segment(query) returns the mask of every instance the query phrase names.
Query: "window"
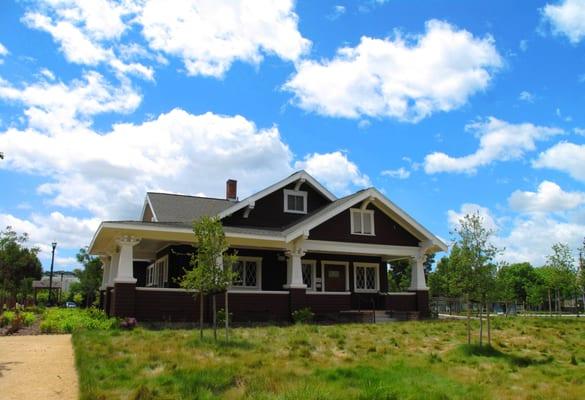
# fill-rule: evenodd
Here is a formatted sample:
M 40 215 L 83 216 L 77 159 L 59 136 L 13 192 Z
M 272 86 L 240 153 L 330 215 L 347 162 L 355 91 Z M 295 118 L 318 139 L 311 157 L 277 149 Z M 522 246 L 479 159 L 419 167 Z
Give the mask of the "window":
M 288 190 L 284 189 L 284 212 L 291 213 L 307 214 L 307 192 L 303 191 Z
M 232 269 L 235 275 L 233 280 L 232 287 L 249 289 L 260 288 L 261 276 L 261 258 L 243 257 L 239 257 L 232 267 Z
M 351 234 L 368 235 L 374 235 L 374 210 L 350 209 L 351 221 Z
M 148 287 L 168 287 L 168 255 L 155 261 L 156 262 L 147 267 L 147 278 L 146 282 Z
M 308 290 L 315 290 L 314 282 L 315 284 L 315 266 L 316 262 L 313 260 L 302 260 L 302 275 L 303 283 L 306 285 Z
M 354 264 L 354 288 L 356 292 L 375 292 L 379 290 L 379 280 L 378 276 L 379 270 L 379 265 L 371 263 L 361 263 L 359 264 Z

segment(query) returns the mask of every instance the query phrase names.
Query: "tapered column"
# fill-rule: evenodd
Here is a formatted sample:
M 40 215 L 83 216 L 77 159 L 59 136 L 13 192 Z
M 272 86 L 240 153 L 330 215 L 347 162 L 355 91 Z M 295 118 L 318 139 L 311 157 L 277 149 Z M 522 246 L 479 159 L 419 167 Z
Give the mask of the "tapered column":
M 103 256 L 99 256 L 102 262 L 103 267 L 102 276 L 102 284 L 101 282 L 100 290 L 105 290 L 108 285 L 110 273 L 111 261 L 111 257 L 107 255 Z
M 287 285 L 284 287 L 291 289 L 306 289 L 307 285 L 303 283 L 302 270 L 302 263 L 301 258 L 306 254 L 303 250 L 299 248 L 294 249 L 286 252 L 287 260 Z
M 131 236 L 120 236 L 116 241 L 120 249 L 119 258 L 116 276 L 114 280 L 115 283 L 131 283 L 135 284 L 138 280 L 133 275 L 133 247 L 139 243 L 141 239 Z
M 424 263 L 426 259 L 426 255 L 423 251 L 419 251 L 416 257 L 415 256 L 411 271 L 411 282 L 410 286 L 408 290 L 414 291 L 423 290 L 428 290 L 426 283 L 424 271 Z

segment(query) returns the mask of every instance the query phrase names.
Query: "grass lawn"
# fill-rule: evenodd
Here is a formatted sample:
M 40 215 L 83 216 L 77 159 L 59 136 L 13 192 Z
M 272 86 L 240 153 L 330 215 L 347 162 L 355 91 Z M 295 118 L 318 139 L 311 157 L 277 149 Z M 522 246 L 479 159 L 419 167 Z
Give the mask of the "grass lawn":
M 585 399 L 585 319 L 505 318 L 494 318 L 494 349 L 461 346 L 465 341 L 465 321 L 433 321 L 378 324 L 241 328 L 232 330 L 232 342 L 215 344 L 209 340 L 199 341 L 197 330 L 78 331 L 73 336 L 79 374 L 82 399 L 205 399 L 209 398 L 300 399 L 539 399 Z

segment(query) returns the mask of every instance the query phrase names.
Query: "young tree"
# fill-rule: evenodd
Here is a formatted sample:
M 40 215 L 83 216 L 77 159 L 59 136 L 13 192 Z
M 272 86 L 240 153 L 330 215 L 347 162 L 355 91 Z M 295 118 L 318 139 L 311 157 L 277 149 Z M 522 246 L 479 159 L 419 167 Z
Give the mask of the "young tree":
M 499 250 L 491 242 L 493 231 L 485 227 L 483 218 L 477 213 L 467 214 L 459 221 L 459 225 L 454 231 L 459 251 L 454 261 L 457 269 L 457 274 L 455 281 L 461 291 L 466 297 L 468 305 L 467 319 L 468 345 L 471 341 L 470 334 L 470 297 L 476 297 L 480 302 L 480 309 L 489 304 L 491 293 L 494 289 L 493 280 L 495 270 L 493 261 Z M 483 340 L 483 322 L 482 315 L 480 312 L 480 346 Z M 491 344 L 491 336 L 488 310 L 488 344 Z
M 497 287 L 499 299 L 506 303 L 506 314 L 508 314 L 508 303 L 515 303 L 519 302 L 526 306 L 528 293 L 528 289 L 536 279 L 534 269 L 530 263 L 524 262 L 526 263 L 520 263 L 505 265 L 500 268 L 497 273 Z
M 583 243 L 579 251 L 579 266 L 577 280 L 577 285 L 581 294 L 583 304 L 585 308 L 585 237 Z
M 3 297 L 0 301 L 0 309 L 6 301 L 5 294 L 10 295 L 11 299 L 16 299 L 19 289 L 26 285 L 27 278 L 30 282 L 30 278 L 40 279 L 42 272 L 42 267 L 37 255 L 38 255 L 39 249 L 35 247 L 27 248 L 28 234 L 19 235 L 9 226 L 5 230 L 0 232 L 0 283 L 2 286 Z
M 85 307 L 89 307 L 93 304 L 97 297 L 102 278 L 102 263 L 99 257 L 95 257 L 88 254 L 86 248 L 81 248 L 77 254 L 76 257 L 79 263 L 83 265 L 83 269 L 75 269 L 74 272 L 75 276 L 79 279 L 79 287 L 84 300 Z
M 547 258 L 547 266 L 551 268 L 550 284 L 551 288 L 555 290 L 555 296 L 557 312 L 561 313 L 561 298 L 564 298 L 568 294 L 574 293 L 576 273 L 575 275 L 574 260 L 571 249 L 567 244 L 561 243 L 556 243 L 551 247 L 552 253 Z
M 227 341 L 229 324 L 228 300 L 227 288 L 231 285 L 234 275 L 231 269 L 236 261 L 236 255 L 226 255 L 225 253 L 229 248 L 221 222 L 217 217 L 204 217 L 193 223 L 193 230 L 197 245 L 197 251 L 192 257 L 190 264 L 193 269 L 186 271 L 180 282 L 180 286 L 186 289 L 196 291 L 195 296 L 199 293 L 200 305 L 200 337 L 203 338 L 203 331 L 204 295 L 213 295 L 213 318 L 214 340 L 217 336 L 215 294 L 225 291 L 225 310 L 226 316 L 225 320 L 226 336 Z

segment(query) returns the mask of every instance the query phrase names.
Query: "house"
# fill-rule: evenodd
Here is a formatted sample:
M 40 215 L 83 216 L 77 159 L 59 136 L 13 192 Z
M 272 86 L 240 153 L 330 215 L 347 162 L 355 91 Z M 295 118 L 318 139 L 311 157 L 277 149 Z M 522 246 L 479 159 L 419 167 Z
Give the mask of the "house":
M 229 306 L 235 320 L 246 321 L 271 320 L 289 320 L 292 311 L 309 306 L 315 314 L 332 316 L 345 311 L 373 308 L 397 312 L 414 312 L 423 318 L 429 315 L 429 301 L 423 265 L 427 253 L 446 251 L 447 247 L 444 243 L 387 198 L 375 188 L 365 189 L 341 198 L 336 197 L 305 171 L 299 171 L 261 191 L 240 201 L 237 196 L 237 181 L 227 180 L 225 199 L 158 193 L 147 193 L 140 221 L 106 221 L 101 223 L 89 246 L 90 254 L 102 256 L 104 271 L 101 292 L 102 305 L 110 315 L 135 317 L 139 320 L 188 321 L 198 320 L 199 301 L 190 293 L 180 288 L 177 281 L 188 267 L 191 255 L 196 249 L 191 222 L 205 215 L 217 216 L 221 219 L 230 248 L 237 251 L 238 261 L 234 267 L 237 277 L 229 291 Z M 407 292 L 388 293 L 387 268 L 389 261 L 409 258 L 413 262 L 411 285 Z M 224 296 L 218 296 L 220 307 Z

